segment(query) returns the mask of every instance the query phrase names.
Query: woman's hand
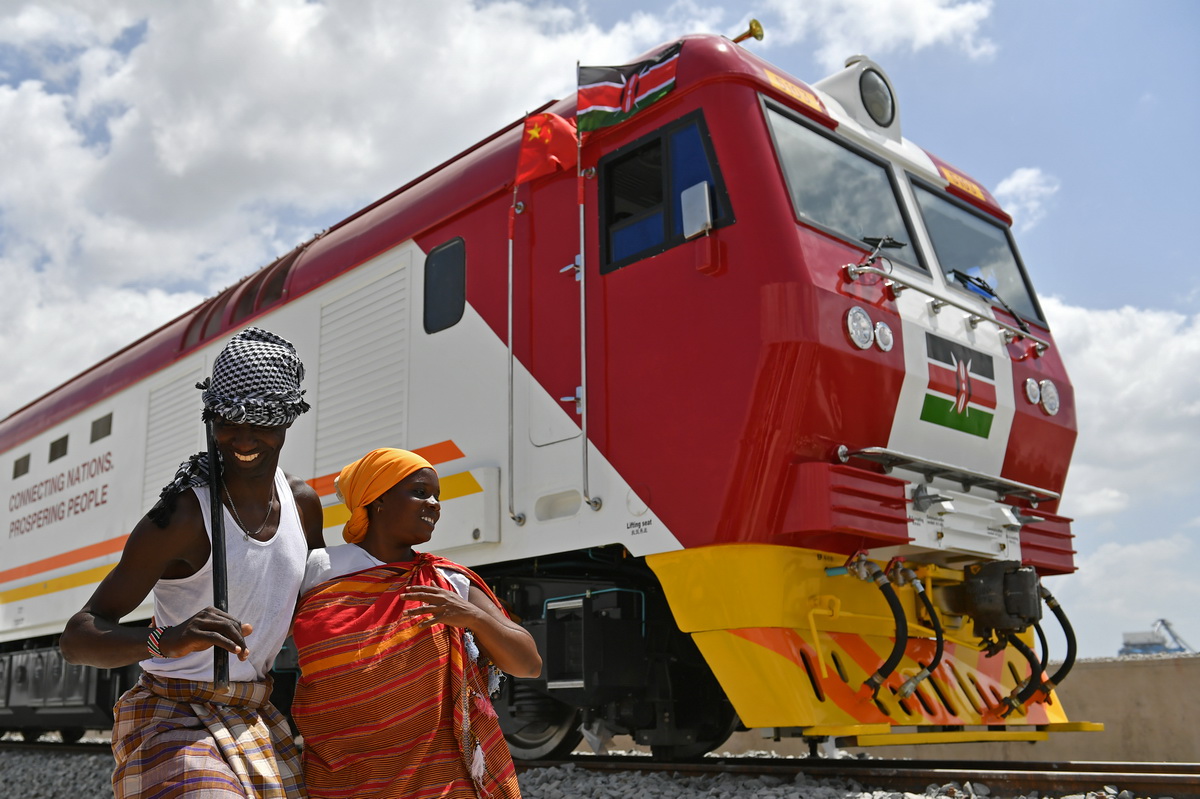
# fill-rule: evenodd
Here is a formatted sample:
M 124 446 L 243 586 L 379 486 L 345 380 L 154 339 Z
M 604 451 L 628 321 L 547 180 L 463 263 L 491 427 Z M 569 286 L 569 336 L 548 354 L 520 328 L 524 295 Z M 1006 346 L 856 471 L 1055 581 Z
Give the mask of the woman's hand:
M 541 673 L 542 661 L 532 637 L 528 631 L 510 619 L 475 585 L 470 588 L 469 599 L 464 599 L 456 592 L 429 586 L 410 586 L 399 595 L 403 599 L 421 604 L 405 610 L 404 615 L 409 618 L 425 617 L 419 622 L 424 629 L 439 623 L 470 630 L 484 653 L 503 671 L 517 677 L 536 677 Z
M 481 621 L 482 616 L 478 608 L 455 592 L 431 586 L 409 586 L 400 595 L 400 599 L 421 604 L 407 608 L 402 613 L 407 618 L 427 617 L 420 621 L 420 626 L 426 628 L 439 623 L 458 628 L 471 629 Z

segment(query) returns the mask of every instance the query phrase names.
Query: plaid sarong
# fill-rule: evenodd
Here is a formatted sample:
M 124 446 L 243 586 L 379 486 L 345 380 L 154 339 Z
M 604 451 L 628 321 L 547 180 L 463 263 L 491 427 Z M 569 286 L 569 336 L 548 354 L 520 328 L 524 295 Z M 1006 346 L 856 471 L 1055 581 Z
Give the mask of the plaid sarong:
M 291 711 L 304 740 L 304 767 L 309 795 L 326 799 L 371 797 L 520 799 L 513 762 L 488 695 L 486 669 L 470 655 L 471 645 L 461 629 L 439 624 L 426 628 L 400 614 L 412 602 L 399 599 L 401 590 L 413 583 L 455 590 L 436 567 L 458 570 L 496 601 L 484 582 L 469 569 L 423 552 L 413 562 L 376 567 L 330 580 L 310 590 L 301 598 L 293 629 L 302 673 Z
M 183 681 L 143 673 L 141 680 L 116 702 L 112 742 L 116 765 L 113 775 L 114 797 L 259 797 L 266 799 L 305 797 L 300 758 L 285 718 L 269 703 L 272 682 L 235 682 L 219 692 L 213 683 Z

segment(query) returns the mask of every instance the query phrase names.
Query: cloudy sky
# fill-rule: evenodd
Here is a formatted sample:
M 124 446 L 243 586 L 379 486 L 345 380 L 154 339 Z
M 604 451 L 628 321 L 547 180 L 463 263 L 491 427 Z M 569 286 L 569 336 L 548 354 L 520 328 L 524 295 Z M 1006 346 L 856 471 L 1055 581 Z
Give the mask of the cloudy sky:
M 1085 657 L 1114 656 L 1124 631 L 1141 631 L 1164 616 L 1193 647 L 1200 647 L 1200 514 L 1194 456 L 1200 456 L 1200 273 L 1191 250 L 1196 227 L 1199 117 L 1193 83 L 1200 70 L 1200 4 L 1185 0 L 1005 0 L 853 0 L 663 1 L 275 0 L 169 3 L 132 0 L 0 0 L 0 368 L 0 416 L 6 415 L 79 371 L 548 99 L 574 91 L 574 65 L 622 63 L 653 45 L 690 32 L 739 33 L 750 15 L 763 21 L 767 37 L 749 47 L 808 83 L 834 72 L 849 54 L 864 53 L 883 65 L 896 85 L 905 136 L 987 184 L 1014 216 L 1020 245 L 1077 391 L 1081 432 L 1062 512 L 1073 517 L 1080 573 L 1047 582 L 1073 619 Z

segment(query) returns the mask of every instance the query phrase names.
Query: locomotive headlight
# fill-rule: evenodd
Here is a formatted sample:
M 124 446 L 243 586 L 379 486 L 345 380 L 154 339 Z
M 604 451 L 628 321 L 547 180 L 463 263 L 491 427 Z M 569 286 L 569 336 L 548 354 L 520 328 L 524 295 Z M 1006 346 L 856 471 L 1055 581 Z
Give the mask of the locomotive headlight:
M 1037 381 L 1032 378 L 1027 378 L 1024 384 L 1025 395 L 1029 403 L 1037 405 L 1040 401 L 1041 397 L 1041 389 Z
M 854 306 L 848 312 L 846 318 L 847 331 L 853 343 L 861 349 L 868 349 L 872 344 L 874 337 L 874 330 L 872 321 L 866 311 L 861 306 Z
M 874 334 L 875 342 L 881 351 L 886 352 L 890 351 L 893 347 L 894 343 L 894 338 L 893 333 L 889 325 L 883 321 L 878 321 L 874 327 Z
M 867 69 L 862 72 L 859 80 L 861 97 L 864 106 L 873 121 L 881 127 L 887 127 L 891 125 L 895 117 L 895 104 L 891 90 L 886 81 L 880 73 L 873 69 Z
M 1047 414 L 1052 416 L 1058 414 L 1060 407 L 1060 400 L 1058 391 L 1056 385 L 1049 379 L 1041 381 L 1039 385 L 1040 393 L 1040 402 L 1043 409 Z

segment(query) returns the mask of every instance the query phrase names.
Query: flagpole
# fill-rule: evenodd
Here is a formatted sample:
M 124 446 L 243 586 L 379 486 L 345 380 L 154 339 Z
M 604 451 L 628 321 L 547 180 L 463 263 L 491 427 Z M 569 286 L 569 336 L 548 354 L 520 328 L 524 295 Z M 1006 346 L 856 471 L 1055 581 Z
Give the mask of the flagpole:
M 507 305 L 508 380 L 508 513 L 519 527 L 525 523 L 525 516 L 515 512 L 515 444 L 514 421 L 515 411 L 514 388 L 514 349 L 513 340 L 514 290 L 514 233 L 519 183 L 514 182 L 512 204 L 509 211 L 508 226 L 508 296 Z
M 577 156 L 576 160 L 577 172 L 577 196 L 579 215 L 579 240 L 578 273 L 580 284 L 580 344 L 581 352 L 580 363 L 581 375 L 580 396 L 582 451 L 582 470 L 583 500 L 594 510 L 600 510 L 602 503 L 601 497 L 592 497 L 590 493 L 589 461 L 588 412 L 588 388 L 586 302 L 585 214 L 584 199 L 584 171 L 582 163 L 582 143 L 583 131 L 579 129 L 577 121 L 576 132 Z M 580 65 L 577 60 L 576 72 L 578 77 Z M 578 93 L 577 95 L 577 118 L 578 116 Z

